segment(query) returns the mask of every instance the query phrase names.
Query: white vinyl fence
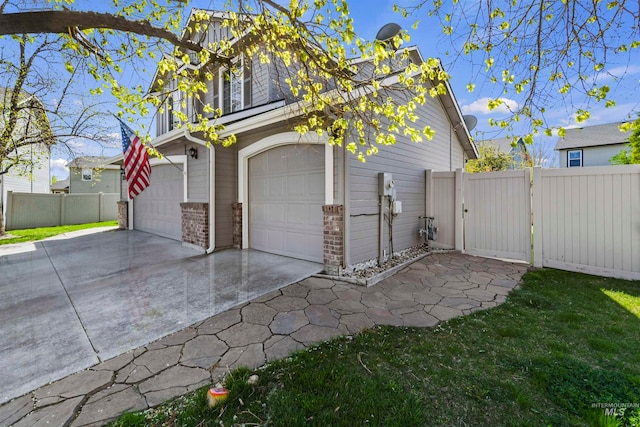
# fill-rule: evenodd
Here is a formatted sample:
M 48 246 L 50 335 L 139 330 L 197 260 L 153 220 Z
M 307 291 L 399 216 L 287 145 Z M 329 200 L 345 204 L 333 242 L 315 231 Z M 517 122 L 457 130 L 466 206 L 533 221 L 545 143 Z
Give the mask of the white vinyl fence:
M 529 262 L 531 258 L 531 196 L 530 191 L 531 185 L 530 172 L 528 169 L 489 173 L 464 174 L 463 188 L 464 192 L 464 240 L 465 250 L 472 255 L 514 259 Z
M 117 201 L 121 199 L 119 193 L 67 194 L 41 194 L 8 192 L 6 215 L 6 230 L 77 224 L 117 220 Z
M 434 217 L 438 232 L 438 242 L 434 242 L 434 247 L 452 248 L 476 255 L 508 258 L 526 261 L 537 267 L 550 267 L 612 277 L 640 280 L 640 165 L 550 169 L 534 168 L 530 170 L 472 174 L 427 171 L 426 186 L 426 213 Z
M 607 276 L 640 280 L 640 165 L 552 169 L 534 169 L 533 180 L 533 193 L 534 265 Z

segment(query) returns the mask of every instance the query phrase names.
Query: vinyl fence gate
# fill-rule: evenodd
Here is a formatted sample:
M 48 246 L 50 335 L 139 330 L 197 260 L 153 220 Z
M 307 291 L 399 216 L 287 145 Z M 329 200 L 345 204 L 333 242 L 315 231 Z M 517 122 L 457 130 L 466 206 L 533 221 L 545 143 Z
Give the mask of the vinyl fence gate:
M 435 217 L 435 224 L 439 229 L 439 238 L 434 247 L 457 249 L 472 255 L 512 259 L 531 263 L 536 267 L 549 267 L 598 275 L 636 280 L 640 280 L 640 165 L 624 165 L 574 168 L 544 169 L 537 167 L 532 169 L 474 174 L 466 174 L 459 170 L 455 172 L 426 172 L 426 215 Z

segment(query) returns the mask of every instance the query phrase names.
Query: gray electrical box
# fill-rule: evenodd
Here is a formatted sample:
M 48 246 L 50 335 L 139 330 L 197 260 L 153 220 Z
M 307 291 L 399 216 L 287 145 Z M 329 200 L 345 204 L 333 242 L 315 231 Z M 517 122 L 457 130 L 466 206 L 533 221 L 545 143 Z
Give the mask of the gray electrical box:
M 378 178 L 379 196 L 392 196 L 393 191 L 394 187 L 394 182 L 392 178 L 392 173 L 379 173 Z

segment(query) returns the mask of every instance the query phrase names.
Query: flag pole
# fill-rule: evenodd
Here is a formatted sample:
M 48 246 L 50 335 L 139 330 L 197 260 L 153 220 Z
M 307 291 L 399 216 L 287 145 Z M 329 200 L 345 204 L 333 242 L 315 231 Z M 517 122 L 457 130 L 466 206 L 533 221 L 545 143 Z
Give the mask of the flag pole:
M 167 156 L 162 155 L 164 159 L 165 159 L 172 165 L 177 169 L 184 175 L 185 173 L 184 169 L 175 164 L 171 159 Z M 128 125 L 121 120 L 118 116 L 113 113 L 111 113 L 121 124 L 128 127 Z M 146 150 L 146 146 L 149 145 L 156 153 L 160 153 L 159 152 L 150 142 L 146 143 L 144 143 Z M 156 158 L 158 158 L 157 155 Z

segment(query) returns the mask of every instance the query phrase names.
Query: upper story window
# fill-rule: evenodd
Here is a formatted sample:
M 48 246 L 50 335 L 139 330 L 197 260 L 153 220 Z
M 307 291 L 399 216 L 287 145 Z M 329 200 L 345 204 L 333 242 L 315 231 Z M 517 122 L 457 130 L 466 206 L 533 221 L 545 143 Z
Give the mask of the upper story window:
M 235 65 L 230 69 L 223 71 L 223 89 L 222 91 L 223 95 L 223 113 L 226 114 L 242 110 L 243 106 L 243 75 L 242 60 L 240 63 Z
M 223 114 L 228 114 L 242 110 L 251 106 L 251 71 L 247 61 L 240 57 L 230 68 L 224 68 L 219 71 L 219 83 L 214 89 L 214 105 L 222 110 Z M 222 95 L 218 97 L 218 92 Z
M 582 150 L 571 150 L 573 151 L 568 151 L 567 156 L 568 156 L 567 161 L 567 167 L 583 167 Z
M 177 128 L 180 123 L 179 119 L 175 113 L 177 111 L 181 111 L 181 95 L 179 91 L 175 91 L 169 99 L 167 104 L 170 106 L 169 115 L 169 130 L 173 130 L 173 129 Z

